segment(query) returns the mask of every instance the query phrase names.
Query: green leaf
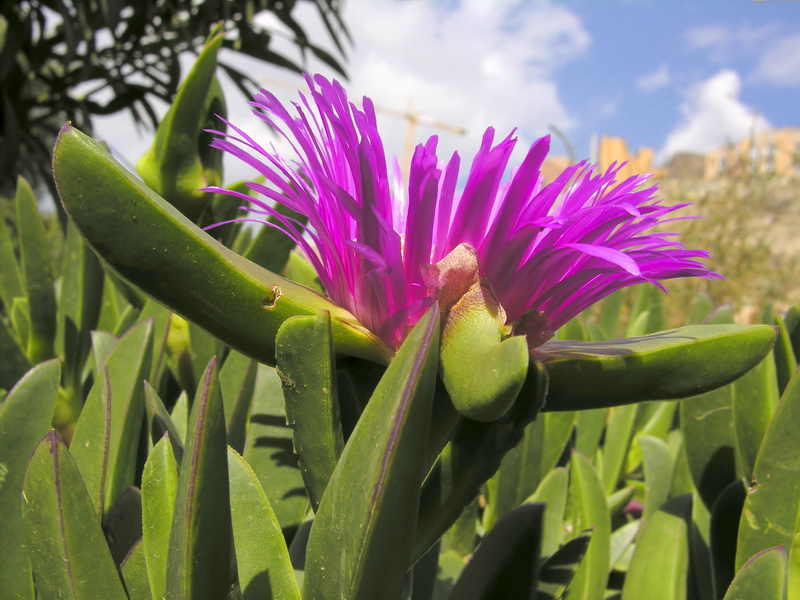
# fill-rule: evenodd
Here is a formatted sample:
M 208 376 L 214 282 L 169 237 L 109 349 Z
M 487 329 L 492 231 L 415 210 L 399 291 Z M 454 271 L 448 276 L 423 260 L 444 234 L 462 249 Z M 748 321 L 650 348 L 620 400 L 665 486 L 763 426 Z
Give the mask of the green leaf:
M 239 582 L 243 600 L 254 600 L 264 598 L 300 599 L 300 593 L 281 529 L 273 510 L 254 472 L 242 457 L 228 447 L 228 465 L 230 480 L 232 522 Z
M 316 315 L 320 309 L 331 311 L 336 352 L 386 363 L 392 354 L 386 345 L 360 325 L 351 314 L 314 292 L 260 268 L 218 243 L 118 164 L 103 147 L 70 126 L 65 126 L 58 139 L 54 153 L 54 174 L 60 197 L 65 209 L 93 248 L 119 275 L 175 312 L 196 323 L 234 348 L 262 362 L 274 363 L 274 339 L 280 325 L 289 317 L 300 314 Z
M 200 597 L 225 598 L 233 580 L 231 570 L 233 551 L 224 414 L 216 370 L 216 361 L 212 359 L 204 374 L 193 405 L 185 450 L 181 466 L 170 538 L 167 568 L 167 597 L 188 600 Z
M 145 395 L 145 404 L 147 416 L 147 421 L 150 434 L 151 442 L 155 445 L 162 439 L 165 434 L 169 434 L 169 439 L 175 459 L 179 464 L 183 456 L 183 441 L 182 436 L 162 402 L 159 396 L 149 383 L 144 381 Z
M 590 409 L 577 412 L 576 424 L 575 431 L 576 429 L 575 449 L 585 455 L 590 457 L 595 456 L 600 444 L 601 437 L 603 433 L 609 413 L 608 408 L 601 408 L 599 409 Z M 548 416 L 553 415 L 559 413 L 549 413 Z
M 276 340 L 277 371 L 281 378 L 286 405 L 287 421 L 294 429 L 294 447 L 312 507 L 316 510 L 344 446 L 336 384 L 336 373 L 329 313 L 323 312 L 316 317 L 295 317 L 286 321 L 279 331 Z
M 646 520 L 668 500 L 672 481 L 674 462 L 665 442 L 655 437 L 644 435 L 638 438 L 643 458 L 645 490 L 645 497 L 643 517 Z
M 74 433 L 72 444 L 72 454 L 80 469 L 94 503 L 105 514 L 125 489 L 135 481 L 136 458 L 144 409 L 144 395 L 141 383 L 150 368 L 152 320 L 148 320 L 133 327 L 121 338 L 106 360 L 107 376 L 100 375 L 89 394 Z
M 242 255 L 248 259 L 271 272 L 283 274 L 288 266 L 292 252 L 296 245 L 292 239 L 274 227 L 264 226 L 259 229 L 257 234 Z M 277 202 L 274 208 L 281 214 L 303 224 L 307 224 L 307 218 Z M 273 216 L 269 216 L 266 221 L 278 226 L 279 221 Z M 295 280 L 287 274 L 288 278 Z M 243 190 L 245 194 L 248 190 Z
M 32 189 L 26 180 L 19 177 L 16 192 L 16 215 L 22 272 L 29 309 L 30 323 L 30 333 L 28 339 L 27 355 L 32 363 L 37 363 L 55 356 L 54 343 L 56 327 L 56 303 L 53 273 L 50 255 L 50 246 Z
M 25 353 L 19 343 L 14 333 L 2 318 L 0 318 L 0 356 L 4 357 L 0 363 L 0 388 L 10 389 L 32 366 Z
M 644 524 L 639 534 L 630 567 L 626 576 L 622 594 L 622 600 L 640 600 L 644 598 L 655 600 L 681 600 L 686 599 L 689 558 L 688 525 L 691 515 L 691 496 L 683 495 L 672 499 L 653 514 Z
M 403 343 L 386 371 L 347 443 L 320 504 L 308 542 L 303 595 L 310 600 L 318 598 L 399 598 L 408 568 L 419 505 L 419 490 L 426 472 L 418 458 L 419 449 L 427 440 L 437 368 L 439 335 L 438 306 L 434 305 L 420 320 Z
M 774 359 L 769 355 L 754 368 L 733 384 L 733 416 L 737 461 L 746 482 L 751 480 L 757 454 L 779 400 L 779 393 Z
M 288 539 L 294 535 L 308 510 L 308 501 L 301 472 L 298 467 L 292 444 L 292 429 L 287 425 L 282 387 L 275 369 L 261 365 L 259 367 L 243 457 L 254 470 Z
M 81 479 L 80 474 L 66 447 L 56 433 L 51 431 L 39 443 L 28 465 L 23 488 L 23 516 L 28 534 L 28 550 L 38 592 L 42 598 L 64 598 L 93 600 L 99 598 L 111 600 L 128 598 L 107 545 L 92 502 Z
M 475 553 L 462 572 L 452 591 L 452 597 L 461 600 L 491 600 L 497 598 L 531 598 L 535 592 L 537 577 L 536 567 L 539 559 L 545 504 L 524 504 L 507 513 L 482 540 Z
M 565 598 L 572 600 L 584 600 L 601 599 L 604 593 L 610 567 L 610 517 L 602 484 L 594 468 L 587 458 L 573 451 L 571 462 L 571 481 L 570 494 L 572 506 L 571 511 L 573 518 L 573 531 L 578 532 L 592 528 L 592 536 L 585 556 L 578 568 L 572 581 L 568 587 Z
M 532 600 L 546 600 L 561 599 L 572 580 L 587 551 L 591 538 L 591 531 L 587 531 L 567 542 L 541 564 L 538 577 L 539 579 L 537 593 Z
M 790 333 L 786 325 L 784 318 L 780 315 L 775 315 L 775 323 L 778 328 L 778 334 L 774 349 L 773 355 L 776 367 L 776 373 L 779 391 L 782 394 L 786 388 L 797 366 L 797 361 L 793 351 Z
M 169 109 L 159 123 L 153 145 L 138 162 L 137 169 L 146 184 L 168 200 L 192 221 L 197 221 L 213 195 L 200 189 L 210 185 L 219 185 L 222 181 L 222 154 L 207 147 L 209 141 L 203 128 L 221 126 L 214 114 L 225 117 L 226 109 L 222 89 L 215 75 L 217 64 L 217 54 L 223 42 L 223 35 L 218 32 L 208 40 L 179 89 Z
M 242 452 L 245 444 L 247 427 L 252 404 L 258 367 L 257 362 L 233 350 L 228 353 L 220 372 L 220 384 L 226 418 L 227 438 L 228 444 L 238 452 Z
M 536 418 L 544 401 L 547 387 L 547 375 L 540 363 L 532 361 L 524 387 L 520 395 L 525 401 L 516 402 L 508 413 L 496 421 L 488 423 L 462 419 L 426 480 L 421 499 L 417 533 L 412 554 L 412 563 L 422 557 L 441 537 L 460 515 L 465 507 L 477 497 L 481 487 L 500 467 L 503 457 L 522 440 L 526 427 Z
M 25 375 L 10 392 L 1 405 L 0 420 L 0 538 L 0 580 L 5 594 L 12 598 L 33 599 L 34 595 L 32 573 L 29 559 L 25 549 L 28 543 L 22 516 L 22 492 L 25 470 L 30 456 L 40 439 L 49 431 L 57 396 L 60 376 L 60 363 L 54 359 L 40 364 Z
M 481 421 L 494 421 L 507 412 L 516 399 L 525 381 L 530 360 L 526 336 L 505 337 L 503 331 L 505 316 L 490 290 L 476 285 L 465 294 L 449 312 L 442 333 L 440 363 L 441 377 L 455 408 L 463 415 L 471 419 Z
M 170 534 L 173 518 L 178 485 L 178 465 L 175 460 L 169 438 L 167 434 L 154 445 L 145 464 L 142 479 L 142 524 L 143 538 L 142 549 L 146 564 L 150 590 L 154 598 L 160 599 L 166 597 L 166 587 Z
M 737 477 L 735 459 L 736 436 L 734 428 L 732 406 L 733 386 L 726 386 L 682 402 L 680 406 L 680 420 L 687 460 L 694 484 L 700 494 L 704 504 L 710 510 L 721 491 Z
M 748 371 L 764 358 L 775 341 L 775 330 L 767 325 L 726 325 L 698 326 L 686 327 L 641 337 L 604 342 L 578 342 L 551 340 L 536 350 L 548 371 L 550 383 L 545 411 L 586 409 L 626 404 L 648 400 L 684 398 L 725 385 Z
M 80 391 L 84 364 L 91 349 L 91 332 L 96 329 L 102 303 L 104 273 L 96 256 L 84 241 L 74 224 L 68 222 L 62 269 L 59 285 L 58 324 L 56 344 L 65 360 L 66 382 L 76 392 Z
M 799 558 L 794 556 L 792 547 L 798 535 L 798 510 L 800 506 L 800 454 L 797 450 L 797 433 L 800 428 L 800 369 L 798 369 L 783 395 L 758 454 L 740 523 L 736 560 L 737 570 L 750 557 L 763 550 L 778 545 L 784 545 L 789 553 L 790 565 Z
M 129 600 L 152 600 L 152 597 L 148 581 L 147 565 L 146 565 L 142 539 L 140 538 L 134 545 L 126 557 L 121 566 L 121 570 L 126 589 L 128 593 Z
M 778 600 L 786 599 L 786 585 L 787 555 L 786 550 L 782 545 L 763 550 L 750 558 L 739 570 L 725 595 L 723 600 L 751 600 L 755 598 L 766 598 Z
M 546 506 L 543 523 L 542 544 L 541 552 L 543 556 L 549 556 L 555 553 L 561 543 L 564 534 L 563 523 L 567 502 L 569 475 L 565 468 L 557 468 L 552 470 L 544 477 L 534 493 L 527 499 L 525 503 L 541 503 Z
M 15 297 L 23 297 L 25 294 L 22 277 L 15 253 L 12 241 L 4 218 L 0 218 L 0 299 L 7 312 Z
M 738 529 L 746 494 L 745 488 L 741 480 L 736 480 L 723 490 L 715 503 L 710 516 L 709 529 L 709 535 L 713 580 L 714 588 L 716 592 L 715 597 L 720 597 L 725 589 L 729 586 L 736 572 L 735 565 Z
M 615 407 L 610 411 L 603 453 L 603 461 L 602 478 L 606 495 L 610 494 L 615 491 L 621 478 L 632 439 L 632 433 L 638 406 L 633 405 Z
M 140 488 L 131 485 L 122 494 L 117 501 L 111 508 L 104 522 L 104 530 L 112 556 L 116 564 L 121 566 L 125 558 L 142 537 L 142 500 Z

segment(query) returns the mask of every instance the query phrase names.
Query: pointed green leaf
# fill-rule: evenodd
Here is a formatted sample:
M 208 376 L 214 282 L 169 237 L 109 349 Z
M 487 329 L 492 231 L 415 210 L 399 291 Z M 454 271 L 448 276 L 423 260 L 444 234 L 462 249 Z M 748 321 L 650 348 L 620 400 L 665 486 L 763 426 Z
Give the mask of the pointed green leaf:
M 778 328 L 778 335 L 773 354 L 775 362 L 779 392 L 783 393 L 791 378 L 797 366 L 797 361 L 792 348 L 790 333 L 786 325 L 784 318 L 780 315 L 775 315 L 775 323 Z
M 144 554 L 142 539 L 140 538 L 134 545 L 126 557 L 121 566 L 121 570 L 129 600 L 152 600 L 152 597 L 148 581 L 147 567 Z
M 544 363 L 550 378 L 550 384 L 545 411 L 573 410 L 625 404 L 649 400 L 682 398 L 713 389 L 732 381 L 756 365 L 770 351 L 775 339 L 775 329 L 765 325 L 702 325 L 686 327 L 641 337 L 603 342 L 576 342 L 552 340 L 537 349 L 537 354 Z
M 22 271 L 30 317 L 30 333 L 28 341 L 27 354 L 32 363 L 37 363 L 55 356 L 54 344 L 56 325 L 56 303 L 53 273 L 50 255 L 50 246 L 32 189 L 26 180 L 20 177 L 17 184 L 16 199 L 16 213 Z
M 3 358 L 0 362 L 0 388 L 6 389 L 10 389 L 32 366 L 15 335 L 11 329 L 1 317 L 0 320 L 0 354 Z
M 227 436 L 228 445 L 238 452 L 242 452 L 246 441 L 246 431 L 252 404 L 258 367 L 257 362 L 231 349 L 220 371 L 220 384 L 226 418 Z
M 120 496 L 109 512 L 104 522 L 104 530 L 112 556 L 116 564 L 121 567 L 124 559 L 142 537 L 142 501 L 140 488 L 130 485 Z
M 203 376 L 192 410 L 188 437 L 181 466 L 170 538 L 167 568 L 167 598 L 190 600 L 198 597 L 225 598 L 232 583 L 232 536 L 224 414 L 216 370 L 216 361 L 212 359 Z
M 645 489 L 645 498 L 643 516 L 645 520 L 650 516 L 667 501 L 671 487 L 674 463 L 666 444 L 661 440 L 651 436 L 643 435 L 638 438 L 643 458 L 643 462 Z
M 768 355 L 763 361 L 733 384 L 733 417 L 737 460 L 745 480 L 750 482 L 757 454 L 779 400 L 779 393 L 775 365 L 772 355 Z
M 452 591 L 452 597 L 462 600 L 490 600 L 496 598 L 531 598 L 536 588 L 537 574 L 537 563 L 539 559 L 545 504 L 524 504 L 507 513 L 482 540 L 475 553 L 462 572 Z
M 573 518 L 573 531 L 579 532 L 592 527 L 592 536 L 585 556 L 578 567 L 572 581 L 568 587 L 565 598 L 572 600 L 585 600 L 602 599 L 610 568 L 610 517 L 602 484 L 594 468 L 587 458 L 573 451 L 571 462 L 571 482 L 570 493 L 572 506 L 571 511 Z
M 580 536 L 570 540 L 544 561 L 540 567 L 538 579 L 537 594 L 531 598 L 534 600 L 550 600 L 562 598 L 565 592 L 575 575 L 579 566 L 584 558 L 590 542 L 592 530 L 584 531 Z
M 418 460 L 419 448 L 426 443 L 438 360 L 438 306 L 434 305 L 420 320 L 408 336 L 385 373 L 347 443 L 320 504 L 308 541 L 303 596 L 309 600 L 319 598 L 399 598 L 409 562 L 418 511 L 420 486 L 425 475 L 424 465 Z
M 243 600 L 254 600 L 263 598 L 300 599 L 300 593 L 282 532 L 268 499 L 250 466 L 229 446 L 228 451 L 228 465 L 230 480 L 232 522 L 239 582 Z
M 638 406 L 633 405 L 615 407 L 610 411 L 605 441 L 603 448 L 603 461 L 602 478 L 606 495 L 610 494 L 615 491 L 623 473 L 626 458 L 631 444 L 633 428 Z
M 22 490 L 25 471 L 30 456 L 40 439 L 49 431 L 57 396 L 60 376 L 60 363 L 54 359 L 40 364 L 26 374 L 10 392 L 1 405 L 0 420 L 0 541 L 0 579 L 4 592 L 9 598 L 34 599 L 32 573 L 29 559 L 25 549 L 28 543 L 22 516 Z
M 285 322 L 279 331 L 276 340 L 277 371 L 281 378 L 286 402 L 287 422 L 294 427 L 294 447 L 312 507 L 316 510 L 341 454 L 344 444 L 336 385 L 336 373 L 329 313 L 323 312 L 316 317 L 295 317 Z
M 60 197 L 65 209 L 94 249 L 118 274 L 163 304 L 204 328 L 236 349 L 263 362 L 274 363 L 274 338 L 281 323 L 291 316 L 302 314 L 314 315 L 322 309 L 331 311 L 336 352 L 385 363 L 392 353 L 380 340 L 361 326 L 351 314 L 316 293 L 256 266 L 218 243 L 118 164 L 100 145 L 70 126 L 66 126 L 60 134 L 54 153 L 54 174 Z
M 166 596 L 167 567 L 170 535 L 178 486 L 178 465 L 173 455 L 169 438 L 167 434 L 154 445 L 145 464 L 142 479 L 142 529 L 143 537 L 142 550 L 145 559 L 150 590 L 154 598 L 160 599 Z
M 254 470 L 288 539 L 292 537 L 303 520 L 308 509 L 308 500 L 302 476 L 297 463 L 297 457 L 293 451 L 292 430 L 287 424 L 281 382 L 274 368 L 259 365 L 256 385 L 243 457 Z
M 145 395 L 145 404 L 151 441 L 155 445 L 162 439 L 165 434 L 169 434 L 169 439 L 175 459 L 180 465 L 183 455 L 183 440 L 182 436 L 162 402 L 159 396 L 149 383 L 144 381 Z
M 200 189 L 209 185 L 220 185 L 222 178 L 222 155 L 207 147 L 205 127 L 219 127 L 220 123 L 215 115 L 225 116 L 225 102 L 222 89 L 215 75 L 217 64 L 217 55 L 223 41 L 223 35 L 218 32 L 208 40 L 187 76 L 180 86 L 173 102 L 159 124 L 153 145 L 137 164 L 137 169 L 146 184 L 168 200 L 192 221 L 197 221 L 213 195 Z
M 127 597 L 104 536 L 92 502 L 87 493 L 79 472 L 66 447 L 55 432 L 49 432 L 40 442 L 28 465 L 23 490 L 23 516 L 27 531 L 28 549 L 38 592 L 42 598 L 98 599 L 121 600 Z
M 736 562 L 737 569 L 741 567 L 747 559 L 764 549 L 779 545 L 786 546 L 791 564 L 799 557 L 795 557 L 792 548 L 798 536 L 798 510 L 800 506 L 800 454 L 797 450 L 797 433 L 800 429 L 800 369 L 798 369 L 783 395 L 758 453 L 739 528 Z
M 442 333 L 440 365 L 442 379 L 456 409 L 463 415 L 471 419 L 482 421 L 493 421 L 507 412 L 517 397 L 524 383 L 530 361 L 526 336 L 503 336 L 505 316 L 489 289 L 476 285 L 465 294 L 449 312 Z
M 544 477 L 534 493 L 527 499 L 525 503 L 541 503 L 546 506 L 543 523 L 542 546 L 542 556 L 549 556 L 555 553 L 562 541 L 564 532 L 563 523 L 566 509 L 569 478 L 568 471 L 564 468 L 555 468 Z
M 688 526 L 691 513 L 691 496 L 683 495 L 672 499 L 653 514 L 644 524 L 639 534 L 630 567 L 626 576 L 622 594 L 622 600 L 640 600 L 644 598 L 655 600 L 684 600 L 687 596 L 687 582 L 689 559 Z
M 787 554 L 783 545 L 763 550 L 750 558 L 739 570 L 725 595 L 723 600 L 751 600 L 757 598 L 784 600 L 786 596 L 786 584 Z
M 24 287 L 19 265 L 14 250 L 13 244 L 4 218 L 0 218 L 0 299 L 5 306 L 7 311 L 12 304 L 15 297 L 21 297 L 25 295 Z
M 108 376 L 98 378 L 88 396 L 72 440 L 72 454 L 81 471 L 94 502 L 100 502 L 105 514 L 123 491 L 135 481 L 136 458 L 144 408 L 144 395 L 141 383 L 150 368 L 152 320 L 148 320 L 133 327 L 122 337 L 107 358 L 105 365 L 108 369 Z M 107 447 L 107 454 L 100 450 Z

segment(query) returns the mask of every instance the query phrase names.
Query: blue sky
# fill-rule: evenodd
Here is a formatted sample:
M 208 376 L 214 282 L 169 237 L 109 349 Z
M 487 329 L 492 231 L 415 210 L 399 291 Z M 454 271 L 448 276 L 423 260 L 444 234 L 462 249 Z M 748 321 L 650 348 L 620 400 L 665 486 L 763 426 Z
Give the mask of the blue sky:
M 800 0 L 698 0 L 691 2 L 672 0 L 347 0 L 343 14 L 356 45 L 349 52 L 347 85 L 353 97 L 368 95 L 376 102 L 384 140 L 390 154 L 404 155 L 410 122 L 396 113 L 409 110 L 424 118 L 467 130 L 464 135 L 422 123 L 412 132 L 417 143 L 434 134 L 440 135 L 440 157 L 457 150 L 468 160 L 478 148 L 483 131 L 491 124 L 502 137 L 516 127 L 520 142 L 515 158 L 521 159 L 527 146 L 555 126 L 567 135 L 578 159 L 588 157 L 591 135 L 625 136 L 631 147 L 652 146 L 662 161 L 679 151 L 705 151 L 750 134 L 754 128 L 800 126 Z M 136 138 L 117 116 L 102 119 L 97 133 L 134 162 L 149 144 L 149 138 Z M 245 67 L 282 98 L 292 100 L 303 85 L 302 77 L 256 62 Z M 297 5 L 311 38 L 332 48 L 310 2 Z M 232 121 L 247 126 L 249 115 L 245 100 L 223 81 L 228 94 L 228 111 Z M 276 31 L 275 41 L 280 47 L 282 33 L 269 16 L 260 22 Z M 325 65 L 311 61 L 308 69 L 335 76 Z M 553 153 L 564 154 L 564 146 L 554 139 Z M 233 169 L 226 180 L 248 176 Z M 293 52 L 293 44 L 283 43 L 284 51 Z M 227 55 L 226 60 L 247 62 Z

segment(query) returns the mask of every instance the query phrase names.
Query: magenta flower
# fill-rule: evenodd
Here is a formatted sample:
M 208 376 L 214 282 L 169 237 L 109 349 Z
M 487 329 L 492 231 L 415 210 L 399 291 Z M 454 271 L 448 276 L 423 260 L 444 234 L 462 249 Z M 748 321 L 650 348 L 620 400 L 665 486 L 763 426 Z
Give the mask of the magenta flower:
M 691 276 L 720 277 L 697 260 L 709 256 L 705 252 L 686 249 L 672 234 L 653 231 L 654 226 L 676 219 L 670 215 L 682 206 L 665 206 L 655 197 L 656 186 L 644 188 L 648 174 L 616 183 L 617 166 L 598 176 L 586 162 L 567 168 L 554 182 L 543 186 L 540 169 L 549 149 L 549 136 L 536 141 L 506 182 L 502 178 L 517 140 L 512 134 L 495 144 L 493 128 L 487 129 L 461 192 L 456 191 L 461 157 L 456 153 L 445 164 L 436 156 L 436 136 L 415 148 L 405 193 L 397 167 L 390 174 L 372 102 L 365 96 L 362 110 L 349 101 L 341 84 L 319 76 L 307 77 L 311 98 L 302 94 L 292 113 L 263 88 L 251 103 L 255 114 L 275 128 L 289 143 L 297 156 L 285 159 L 274 147 L 265 148 L 229 122 L 232 134 L 219 133 L 212 145 L 233 155 L 254 168 L 267 182 L 247 184 L 264 200 L 220 188 L 209 189 L 246 200 L 256 222 L 274 216 L 279 228 L 299 245 L 314 266 L 328 295 L 394 348 L 440 292 L 431 267 L 460 247 L 476 258 L 481 280 L 492 288 L 515 332 L 528 335 L 529 346 L 538 346 L 570 319 L 611 292 L 633 284 Z M 276 201 L 308 218 L 308 227 L 277 212 L 272 206 Z

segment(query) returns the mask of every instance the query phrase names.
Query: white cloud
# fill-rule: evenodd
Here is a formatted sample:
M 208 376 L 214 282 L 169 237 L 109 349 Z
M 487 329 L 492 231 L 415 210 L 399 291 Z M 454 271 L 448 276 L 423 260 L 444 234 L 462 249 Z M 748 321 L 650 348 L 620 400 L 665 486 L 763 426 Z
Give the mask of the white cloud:
M 742 103 L 739 97 L 741 90 L 741 80 L 739 74 L 732 70 L 723 70 L 690 88 L 680 109 L 681 119 L 669 135 L 659 155 L 661 161 L 667 160 L 679 152 L 693 152 L 704 153 L 730 142 L 740 139 L 769 126 L 767 120 Z
M 378 119 L 388 155 L 403 156 L 409 131 L 409 121 L 397 112 L 411 111 L 429 120 L 468 130 L 465 136 L 425 124 L 424 119 L 413 130 L 415 144 L 439 134 L 439 156 L 446 159 L 457 149 L 465 165 L 477 150 L 486 127 L 493 125 L 500 140 L 516 127 L 520 140 L 513 160 L 520 161 L 527 147 L 537 137 L 546 134 L 551 123 L 567 133 L 576 123 L 563 104 L 555 77 L 558 69 L 586 54 L 591 38 L 578 17 L 568 9 L 545 2 L 530 3 L 525 0 L 508 0 L 498 4 L 472 0 L 458 0 L 453 2 L 381 0 L 349 0 L 345 5 L 344 20 L 354 40 L 345 67 L 349 77 L 345 84 L 353 101 L 368 94 L 379 109 Z M 305 84 L 300 77 L 282 69 L 222 52 L 223 59 L 250 73 L 284 101 L 294 101 Z M 99 124 L 97 130 L 134 162 L 150 142 L 149 138 L 132 144 L 134 134 L 115 119 Z M 298 3 L 294 14 L 302 24 L 310 40 L 338 55 L 312 3 Z M 230 120 L 249 128 L 256 120 L 250 116 L 246 100 L 222 77 Z M 270 48 L 302 62 L 286 32 L 278 31 Z M 242 166 L 226 160 L 226 181 L 249 176 Z M 340 78 L 330 67 L 312 57 L 306 66 L 309 70 Z M 277 141 L 264 128 L 263 142 Z M 279 30 L 274 21 L 267 18 L 260 23 Z M 136 154 L 124 149 L 128 145 Z
M 784 86 L 800 86 L 800 34 L 794 34 L 775 40 L 766 46 L 752 75 L 753 80 L 762 81 Z
M 710 59 L 717 62 L 725 62 L 735 56 L 756 52 L 760 50 L 767 39 L 775 34 L 778 28 L 777 24 L 767 24 L 758 27 L 744 26 L 735 28 L 722 25 L 704 25 L 692 27 L 685 32 L 685 39 L 690 49 L 706 51 Z
M 666 63 L 662 63 L 657 69 L 638 78 L 635 83 L 636 90 L 646 93 L 651 93 L 668 86 L 672 83 L 672 78 L 668 67 Z

